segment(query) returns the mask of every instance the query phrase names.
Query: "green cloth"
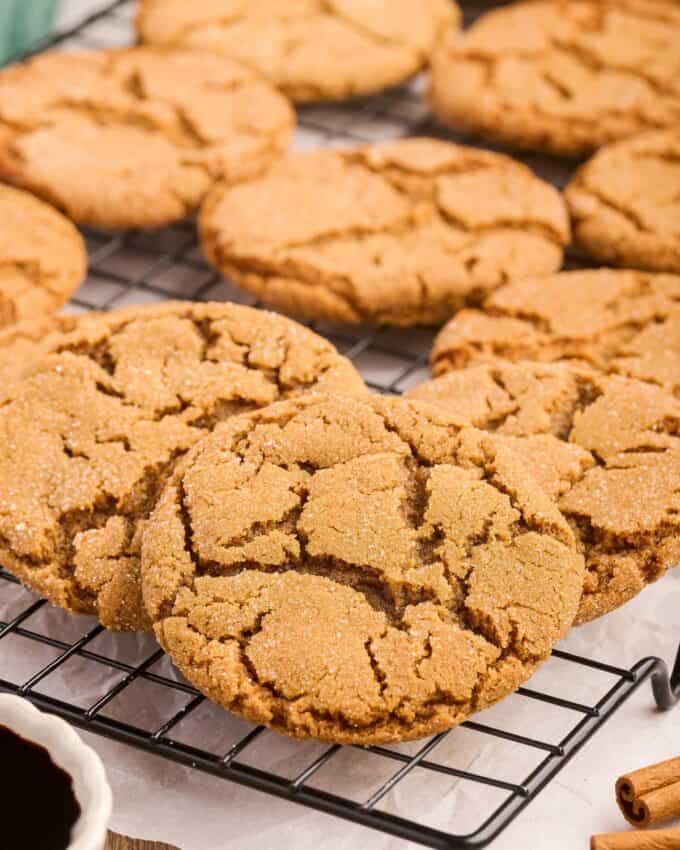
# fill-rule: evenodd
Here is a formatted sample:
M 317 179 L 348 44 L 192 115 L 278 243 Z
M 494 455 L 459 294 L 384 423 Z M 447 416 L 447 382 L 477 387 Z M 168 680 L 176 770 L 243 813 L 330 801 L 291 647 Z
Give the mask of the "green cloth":
M 4 62 L 28 49 L 49 35 L 53 21 L 57 0 L 0 0 L 0 63 Z

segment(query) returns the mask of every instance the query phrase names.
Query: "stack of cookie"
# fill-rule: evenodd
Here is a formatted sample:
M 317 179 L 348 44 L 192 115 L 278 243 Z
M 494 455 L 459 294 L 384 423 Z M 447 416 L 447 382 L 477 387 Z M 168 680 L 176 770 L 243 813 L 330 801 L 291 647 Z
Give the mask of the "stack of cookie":
M 680 560 L 680 283 L 679 185 L 680 17 L 671 0 L 533 0 L 491 12 L 461 36 L 458 12 L 449 0 L 401 0 L 397 3 L 317 2 L 231 4 L 142 0 L 137 21 L 142 45 L 128 50 L 46 55 L 0 73 L 0 176 L 21 188 L 0 187 L 4 227 L 0 240 L 0 344 L 0 563 L 34 590 L 68 611 L 95 615 L 110 630 L 152 630 L 178 667 L 202 692 L 231 711 L 287 734 L 354 743 L 407 740 L 448 728 L 517 689 L 572 626 L 620 606 Z M 49 202 L 77 223 L 106 228 L 158 228 L 199 209 L 198 229 L 209 262 L 266 305 L 304 319 L 402 326 L 444 324 L 432 350 L 433 379 L 398 399 L 371 395 L 351 363 L 320 336 L 283 315 L 238 305 L 182 302 L 71 317 L 54 315 L 85 275 L 85 257 L 79 232 Z M 402 81 L 433 59 L 431 99 L 438 117 L 514 144 L 571 156 L 602 148 L 562 194 L 510 156 L 432 138 L 287 154 L 298 102 L 369 94 Z M 560 272 L 572 229 L 580 246 L 594 257 L 636 268 Z

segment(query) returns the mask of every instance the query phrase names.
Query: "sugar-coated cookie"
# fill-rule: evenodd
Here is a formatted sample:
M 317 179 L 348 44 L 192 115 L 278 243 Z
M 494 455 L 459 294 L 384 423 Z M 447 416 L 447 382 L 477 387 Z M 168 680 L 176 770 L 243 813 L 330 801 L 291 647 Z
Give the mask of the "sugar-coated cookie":
M 168 483 L 143 536 L 143 596 L 158 639 L 180 670 L 206 695 L 233 712 L 286 734 L 351 744 L 420 738 L 450 727 L 516 689 L 549 654 L 554 643 L 568 631 L 578 604 L 583 580 L 582 563 L 569 528 L 553 504 L 525 471 L 522 459 L 477 429 L 462 429 L 432 406 L 382 396 L 351 401 L 322 395 L 284 402 L 233 419 L 194 449 Z
M 85 278 L 87 267 L 87 257 L 83 239 L 74 225 L 52 207 L 27 192 L 0 184 L 0 329 L 26 319 L 36 319 L 53 314 L 66 303 Z
M 296 119 L 289 102 L 258 75 L 230 59 L 198 51 L 141 47 L 128 49 L 70 53 L 50 53 L 0 71 L 0 178 L 16 183 L 51 201 L 77 222 L 106 228 L 157 227 L 184 217 L 198 205 L 211 185 L 218 179 L 236 180 L 257 174 L 271 164 L 287 145 Z
M 75 613 L 97 614 L 105 626 L 121 630 L 148 628 L 141 604 L 139 566 L 140 534 L 165 481 L 182 455 L 216 424 L 237 413 L 308 392 L 328 390 L 358 395 L 368 392 L 355 370 L 328 342 L 286 318 L 238 305 L 182 302 L 122 310 L 79 321 L 75 329 L 52 338 L 48 352 L 16 383 L 0 408 L 0 564 L 55 604 Z
M 405 325 L 441 323 L 464 305 L 479 303 L 483 297 L 508 280 L 556 271 L 562 263 L 563 247 L 569 238 L 568 218 L 561 194 L 518 162 L 497 154 L 424 137 L 354 148 L 289 154 L 263 176 L 233 187 L 220 186 L 210 193 L 202 209 L 199 223 L 203 246 L 210 261 L 236 284 L 253 293 L 266 304 L 297 316 L 349 323 L 367 322 Z
M 452 0 L 285 0 L 152 0 L 142 0 L 137 18 L 137 28 L 142 41 L 156 45 L 188 46 L 229 56 L 256 69 L 295 101 L 336 100 L 358 95 L 367 95 L 401 82 L 428 64 L 433 49 L 449 29 L 459 30 L 461 14 Z
M 434 375 L 494 359 L 551 361 L 581 359 L 602 372 L 632 377 L 657 384 L 680 397 L 680 276 L 620 270 L 599 269 L 564 272 L 545 278 L 517 281 L 499 289 L 485 303 L 484 310 L 463 310 L 446 325 L 435 340 L 431 357 Z
M 586 577 L 577 622 L 591 620 L 620 606 L 680 561 L 680 401 L 663 388 L 629 378 L 606 376 L 573 364 L 520 363 L 483 365 L 446 374 L 411 390 L 408 396 L 436 404 L 459 421 L 492 431 L 492 437 L 516 451 L 531 475 L 556 501 L 573 530 L 586 562 Z
M 532 0 L 499 6 L 479 18 L 462 36 L 452 36 L 443 42 L 433 61 L 430 97 L 434 110 L 442 121 L 462 129 L 480 132 L 507 144 L 565 155 L 583 155 L 608 142 L 649 129 L 680 124 L 680 4 L 666 0 Z
M 564 192 L 573 222 L 575 242 L 596 260 L 627 267 L 680 274 L 680 128 L 642 134 L 631 139 L 606 146 L 578 170 Z

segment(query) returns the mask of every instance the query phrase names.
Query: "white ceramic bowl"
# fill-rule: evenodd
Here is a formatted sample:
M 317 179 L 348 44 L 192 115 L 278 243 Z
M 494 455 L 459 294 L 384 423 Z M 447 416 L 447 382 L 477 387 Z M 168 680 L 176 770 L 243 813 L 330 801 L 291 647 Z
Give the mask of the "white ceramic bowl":
M 103 850 L 106 841 L 107 825 L 111 815 L 112 797 L 102 762 L 97 754 L 83 742 L 76 732 L 62 719 L 39 711 L 27 700 L 11 695 L 0 694 L 0 724 L 25 739 L 40 745 L 48 751 L 54 763 L 72 776 L 74 793 L 81 809 L 81 813 L 72 831 L 71 841 L 66 850 Z

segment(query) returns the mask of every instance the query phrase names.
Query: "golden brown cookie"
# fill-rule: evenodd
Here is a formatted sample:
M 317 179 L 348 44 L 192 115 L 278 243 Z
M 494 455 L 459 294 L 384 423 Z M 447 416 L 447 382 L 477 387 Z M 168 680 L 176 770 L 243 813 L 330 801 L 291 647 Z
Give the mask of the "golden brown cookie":
M 422 137 L 349 149 L 290 154 L 262 177 L 233 187 L 219 186 L 208 196 L 200 215 L 202 244 L 211 262 L 238 285 L 258 296 L 267 304 L 294 315 L 343 322 L 369 322 L 402 325 L 442 322 L 464 304 L 477 303 L 496 287 L 510 279 L 555 271 L 561 265 L 563 246 L 569 239 L 568 220 L 561 195 L 517 162 L 497 154 Z
M 445 39 L 433 60 L 430 100 L 437 115 L 445 123 L 485 134 L 515 146 L 566 155 L 583 155 L 608 142 L 650 129 L 680 124 L 680 5 L 666 0 L 535 0 L 508 4 L 483 15 L 462 36 Z
M 195 208 L 216 179 L 237 180 L 262 172 L 286 148 L 294 123 L 294 113 L 284 97 L 253 72 L 227 58 L 201 52 L 146 47 L 121 50 L 47 54 L 0 72 L 0 177 L 28 188 L 54 203 L 76 221 L 102 227 L 156 227 L 181 218 Z
M 509 284 L 496 292 L 485 302 L 485 311 L 463 310 L 444 327 L 435 341 L 431 358 L 434 375 L 499 358 L 513 361 L 527 359 L 547 362 L 561 360 L 580 359 L 605 372 L 629 376 L 660 385 L 680 396 L 680 276 L 601 269 L 565 272 L 542 279 L 530 279 Z
M 576 172 L 565 192 L 573 223 L 575 240 L 590 255 L 598 260 L 618 265 L 655 271 L 680 273 L 680 121 L 676 129 L 642 134 L 631 139 L 606 146 Z M 678 74 L 680 79 L 680 58 Z
M 574 365 L 528 363 L 483 365 L 444 375 L 408 392 L 409 397 L 440 405 L 447 414 L 493 432 L 493 438 L 517 452 L 528 471 L 556 501 L 573 530 L 586 561 L 584 591 L 576 622 L 588 621 L 619 607 L 680 561 L 680 402 L 664 389 L 633 379 L 606 376 Z
M 460 12 L 453 0 L 319 0 L 298 0 L 282 2 L 274 0 L 196 0 L 143 0 L 136 20 L 141 41 L 153 44 L 193 47 L 229 56 L 256 69 L 296 101 L 334 100 L 373 93 L 403 81 L 427 65 L 433 48 L 447 30 L 460 27 Z
M 357 400 L 318 396 L 280 403 L 234 419 L 196 447 L 170 480 L 147 527 L 143 542 L 143 596 L 159 641 L 185 675 L 205 694 L 233 712 L 289 735 L 360 744 L 418 738 L 452 726 L 519 687 L 571 626 L 584 577 L 571 532 L 552 502 L 524 471 L 521 458 L 475 429 L 462 430 L 433 406 L 383 396 Z
M 0 329 L 25 319 L 34 318 L 53 313 L 66 303 L 85 277 L 87 266 L 87 257 L 83 240 L 77 229 L 56 210 L 26 192 L 0 184 Z
M 45 357 L 18 383 L 0 409 L 0 563 L 53 603 L 75 613 L 97 613 L 103 625 L 120 630 L 148 628 L 141 604 L 139 581 L 139 534 L 166 479 L 182 454 L 217 423 L 239 412 L 304 393 L 329 390 L 358 395 L 368 392 L 352 366 L 326 341 L 284 317 L 232 304 L 201 304 L 186 302 L 112 312 L 81 323 L 70 333 L 55 336 Z
M 0 402 L 8 396 L 14 383 L 22 378 L 49 349 L 56 334 L 69 332 L 75 329 L 80 317 L 72 315 L 51 315 L 22 321 L 0 330 Z

